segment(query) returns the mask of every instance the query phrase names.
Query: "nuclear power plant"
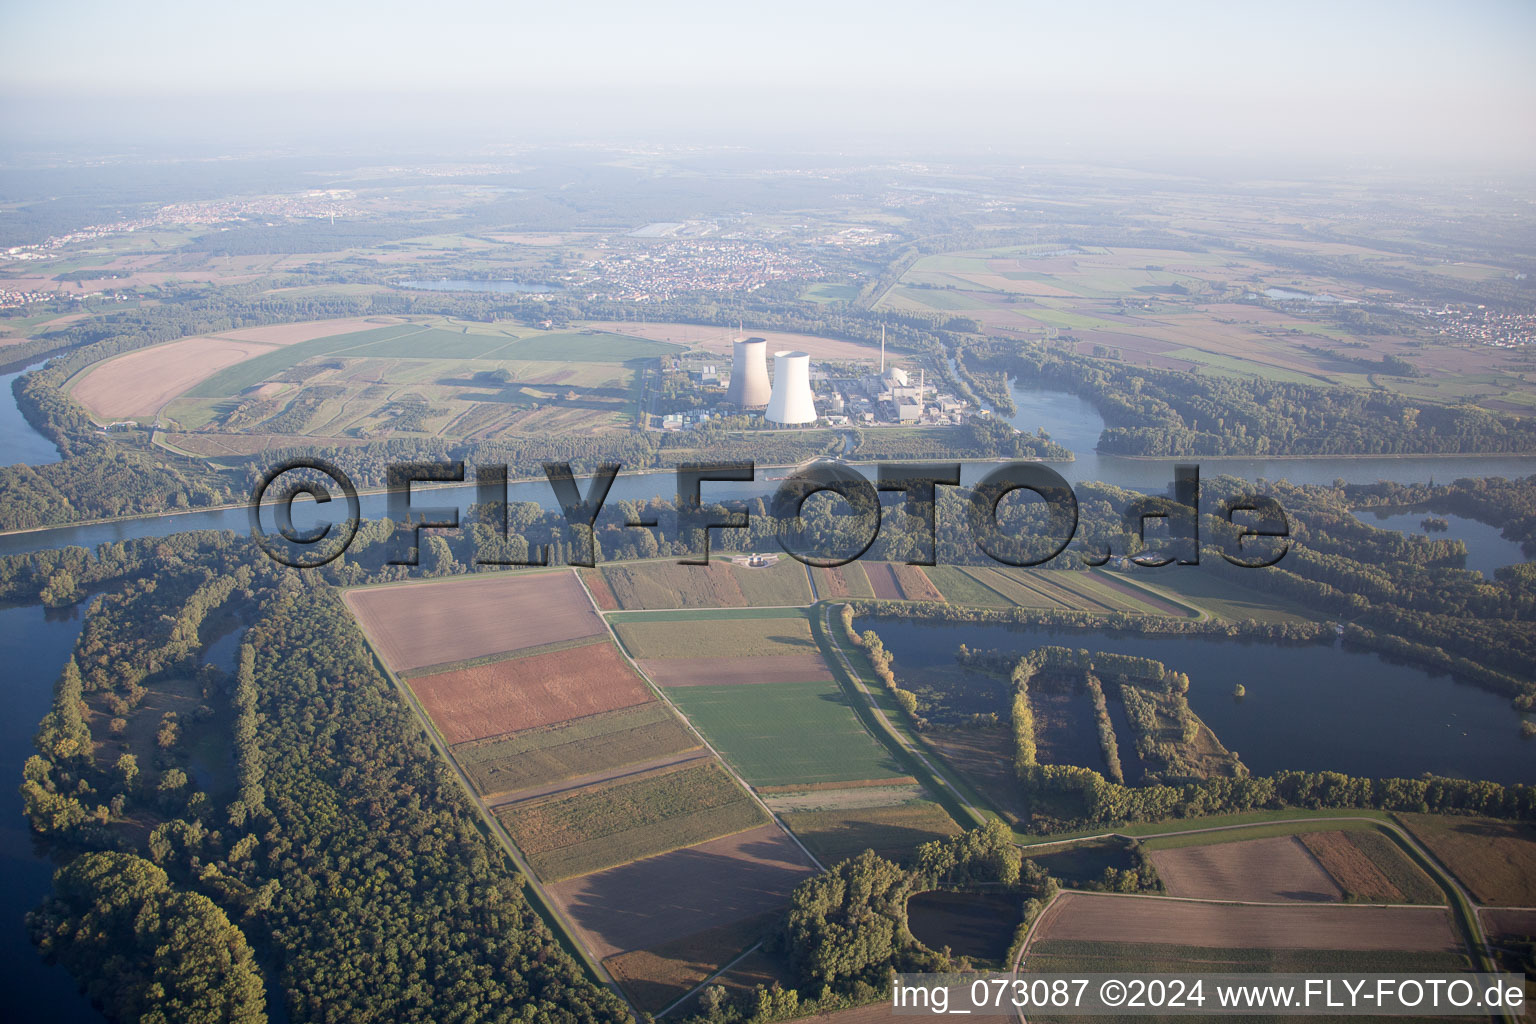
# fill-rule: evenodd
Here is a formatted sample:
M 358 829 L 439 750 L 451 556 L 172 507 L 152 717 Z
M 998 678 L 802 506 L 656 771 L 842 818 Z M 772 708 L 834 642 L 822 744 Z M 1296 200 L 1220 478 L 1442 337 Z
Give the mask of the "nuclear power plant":
M 764 338 L 754 337 L 734 341 L 732 370 L 725 401 L 742 409 L 761 409 L 769 404 L 771 391 L 766 359 L 767 342 Z
M 765 415 L 767 421 L 783 425 L 797 425 L 813 423 L 818 419 L 811 388 L 809 373 L 810 356 L 804 351 L 783 350 L 775 353 L 775 368 L 773 384 Z

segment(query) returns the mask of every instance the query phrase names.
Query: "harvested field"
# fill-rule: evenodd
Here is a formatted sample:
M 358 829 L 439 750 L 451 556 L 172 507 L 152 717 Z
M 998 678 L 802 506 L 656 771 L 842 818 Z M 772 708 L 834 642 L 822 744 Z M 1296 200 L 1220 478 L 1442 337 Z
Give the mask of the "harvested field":
M 775 922 L 776 914 L 757 915 L 696 933 L 650 948 L 608 958 L 603 964 L 641 1010 L 654 1013 L 669 1006 L 767 934 Z
M 1445 951 L 1369 951 L 1316 948 L 1250 948 L 1162 943 L 1052 939 L 1041 937 L 1031 943 L 1026 970 L 1032 973 L 1083 972 L 1193 973 L 1319 973 L 1324 972 L 1387 973 L 1459 972 L 1468 969 L 1465 956 Z M 1038 1020 L 1081 1021 L 1082 1017 L 1042 1017 Z
M 516 805 L 497 811 L 507 830 L 543 881 L 553 881 L 597 871 L 763 825 L 766 814 L 713 759 Z
M 601 570 L 620 607 L 624 609 L 656 608 L 661 609 L 764 606 L 805 606 L 811 599 L 804 567 L 791 559 L 782 559 L 774 565 L 762 568 L 739 567 L 716 557 L 706 566 L 682 565 L 670 560 L 606 566 Z
M 852 562 L 842 566 L 829 568 L 812 568 L 811 571 L 818 596 L 823 599 L 833 599 L 845 597 L 860 598 L 872 598 L 874 594 L 867 575 L 859 562 Z
M 1128 897 L 1072 892 L 1063 894 L 1035 926 L 1040 939 L 1095 941 L 1109 939 L 1118 942 L 1151 944 L 1196 941 L 1206 946 L 1240 948 L 1279 948 L 1411 952 L 1458 952 L 1462 947 L 1447 911 L 1441 908 L 1372 907 L 1343 905 L 1253 906 L 1186 902 L 1172 899 Z
M 1398 814 L 1402 822 L 1472 893 L 1479 902 L 1490 905 L 1536 907 L 1536 826 L 1487 818 L 1412 814 Z
M 791 794 L 849 790 L 867 787 L 886 787 L 894 785 L 917 785 L 917 780 L 909 775 L 902 777 L 803 784 L 799 783 L 780 786 L 766 785 L 754 788 L 761 794 Z
M 581 580 L 585 584 L 598 608 L 604 611 L 611 611 L 618 610 L 619 605 L 601 572 L 596 569 L 583 568 L 578 570 Z
M 1482 912 L 1480 916 L 1486 931 L 1493 937 L 1520 938 L 1536 938 L 1536 910 L 1489 910 Z
M 956 566 L 931 566 L 925 570 L 928 577 L 949 603 L 987 607 L 1010 607 L 1014 603 Z
M 480 658 L 517 649 L 604 634 L 607 628 L 572 572 L 525 573 L 499 573 L 484 577 L 373 587 L 347 591 L 342 597 L 387 665 L 395 673 Z
M 211 337 L 194 337 L 129 352 L 94 365 L 86 370 L 70 389 L 72 396 L 96 416 L 103 419 L 116 419 L 154 416 L 170 401 L 198 383 L 227 367 L 271 350 L 273 346 L 251 342 L 240 342 Z
M 863 565 L 867 577 L 875 598 L 879 600 L 903 600 L 904 595 L 889 563 L 872 562 Z
M 802 852 L 776 825 L 767 824 L 747 831 L 546 886 L 546 890 L 573 923 L 583 945 L 599 959 L 659 945 L 778 908 L 784 903 L 793 887 L 814 871 Z
M 715 748 L 753 785 L 797 785 L 905 776 L 905 772 L 879 742 L 867 732 L 836 683 L 799 682 L 750 686 L 700 686 L 673 688 L 667 694 Z
M 698 658 L 639 661 L 639 665 L 656 684 L 663 687 L 722 686 L 806 682 L 831 682 L 834 678 L 820 653 L 775 657 L 746 657 Z
M 697 748 L 687 752 L 659 755 L 640 762 L 582 774 L 577 776 L 508 793 L 500 793 L 486 800 L 496 813 L 513 813 L 515 806 L 555 795 L 568 794 L 630 779 L 637 779 L 657 772 L 673 770 L 712 760 L 713 756 L 707 749 Z
M 1153 850 L 1148 854 L 1169 895 L 1195 898 L 1259 902 L 1335 902 L 1344 895 L 1306 846 L 1293 835 L 1211 845 Z
M 938 804 L 925 800 L 890 807 L 825 811 L 792 812 L 780 815 L 784 823 L 824 864 L 832 864 L 857 855 L 866 849 L 872 849 L 879 855 L 898 861 L 905 859 L 922 843 L 958 834 L 962 830 Z
M 469 668 L 409 678 L 408 684 L 446 741 L 451 745 L 550 725 L 581 717 L 652 702 L 654 694 L 610 643 L 595 643 L 522 657 L 509 658 Z
M 663 703 L 654 701 L 631 708 L 594 715 L 548 727 L 455 747 L 451 752 L 481 794 L 519 791 L 591 773 L 636 764 L 653 758 L 697 749 L 698 741 Z
M 714 617 L 672 621 L 639 620 L 616 616 L 612 621 L 615 632 L 633 658 L 638 659 L 756 659 L 777 656 L 819 656 L 819 650 L 811 635 L 810 624 L 803 614 L 790 613 L 782 617 L 769 618 L 758 616 L 739 618 Z
M 1391 839 L 1378 833 L 1334 831 L 1311 833 L 1298 837 L 1335 881 L 1348 899 L 1363 902 L 1408 903 L 1444 903 L 1443 896 L 1431 880 L 1398 849 Z
M 205 337 L 193 337 L 128 352 L 89 367 L 70 388 L 73 396 L 96 415 L 107 419 L 154 415 L 173 399 L 230 366 L 294 343 L 352 332 L 395 321 L 387 318 L 371 320 L 350 319 L 248 328 Z

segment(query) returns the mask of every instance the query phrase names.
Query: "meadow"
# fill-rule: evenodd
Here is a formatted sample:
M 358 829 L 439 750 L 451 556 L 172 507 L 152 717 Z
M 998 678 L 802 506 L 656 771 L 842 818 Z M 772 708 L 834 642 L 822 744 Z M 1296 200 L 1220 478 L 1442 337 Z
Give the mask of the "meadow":
M 834 682 L 813 682 L 728 686 L 693 686 L 668 689 L 668 696 L 730 764 L 752 785 L 779 786 L 903 777 L 906 773 L 882 746 L 869 735 L 847 703 L 847 697 Z
M 610 622 L 626 650 L 636 659 L 678 659 L 704 657 L 752 658 L 817 653 L 818 649 L 811 635 L 809 623 L 802 614 L 792 613 L 778 617 L 729 618 L 713 616 L 706 619 L 642 620 L 617 616 Z
M 811 597 L 804 567 L 793 559 L 783 558 L 771 566 L 756 568 L 737 566 L 716 555 L 707 566 L 681 565 L 671 559 L 600 566 L 604 578 L 620 609 L 664 609 L 765 606 L 804 606 L 810 603 Z
M 958 834 L 962 830 L 944 809 L 932 801 L 922 800 L 884 807 L 792 812 L 780 815 L 785 824 L 822 862 L 830 864 L 856 856 L 867 848 L 888 859 L 905 860 L 922 843 Z

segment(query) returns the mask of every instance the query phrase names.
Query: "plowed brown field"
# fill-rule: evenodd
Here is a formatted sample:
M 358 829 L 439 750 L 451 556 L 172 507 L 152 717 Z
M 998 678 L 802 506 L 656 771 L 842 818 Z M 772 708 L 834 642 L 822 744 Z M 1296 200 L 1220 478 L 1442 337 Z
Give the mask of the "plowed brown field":
M 654 697 L 651 691 L 610 643 L 597 643 L 518 658 L 512 658 L 466 669 L 410 678 L 409 685 L 448 743 L 452 744 L 534 728 L 585 716 L 646 703 Z

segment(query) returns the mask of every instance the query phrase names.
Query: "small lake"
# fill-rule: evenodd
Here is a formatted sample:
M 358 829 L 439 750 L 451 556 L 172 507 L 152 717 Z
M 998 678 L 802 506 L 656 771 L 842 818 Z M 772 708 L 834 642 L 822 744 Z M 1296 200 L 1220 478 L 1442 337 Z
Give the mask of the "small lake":
M 1491 580 L 1496 569 L 1528 560 L 1519 543 L 1505 538 L 1500 528 L 1454 513 L 1406 510 L 1400 508 L 1384 509 L 1367 508 L 1355 510 L 1356 518 L 1373 527 L 1436 539 L 1462 540 L 1467 549 L 1465 568 L 1480 572 Z M 1423 528 L 1424 519 L 1445 519 L 1450 529 L 1432 532 Z
M 479 280 L 442 278 L 433 280 L 408 280 L 395 282 L 395 287 L 405 289 L 454 292 L 460 291 L 494 293 L 547 293 L 564 292 L 563 288 L 554 285 L 526 283 L 513 280 Z
M 0 687 L 0 861 L 6 883 L 0 887 L 0 997 L 11 1020 L 48 1021 L 64 1024 L 102 1024 L 103 1018 L 79 992 L 67 970 L 46 966 L 27 935 L 23 917 L 50 894 L 55 865 L 40 852 L 22 811 L 22 799 L 18 791 L 24 761 L 35 752 L 33 738 L 40 720 L 51 707 L 53 686 L 83 626 L 83 610 L 78 608 L 52 612 L 33 606 L 0 609 L 0 660 L 6 667 L 4 687 Z
M 1375 654 L 1334 645 L 1257 644 L 1216 637 L 1119 634 L 1097 630 L 1011 629 L 1004 626 L 874 619 L 859 622 L 858 629 L 874 628 L 895 656 L 893 667 L 898 680 L 953 663 L 957 645 L 1024 652 L 1048 644 L 1149 657 L 1190 675 L 1190 705 L 1229 749 L 1235 751 L 1256 775 L 1287 769 L 1328 770 L 1373 777 L 1415 777 L 1427 771 L 1442 776 L 1487 779 L 1507 784 L 1536 782 L 1536 742 L 1520 738 L 1520 715 L 1511 709 L 1508 699 L 1411 666 L 1392 663 Z M 1231 696 L 1236 683 L 1246 686 L 1244 699 Z M 1190 567 L 1172 567 L 1164 571 L 1200 571 Z M 1121 738 L 1121 749 L 1130 749 L 1130 740 Z
M 60 453 L 52 441 L 35 430 L 23 415 L 16 402 L 13 385 L 20 376 L 46 364 L 44 360 L 12 373 L 0 375 L 0 464 L 9 465 L 18 464 L 41 465 L 60 461 Z

